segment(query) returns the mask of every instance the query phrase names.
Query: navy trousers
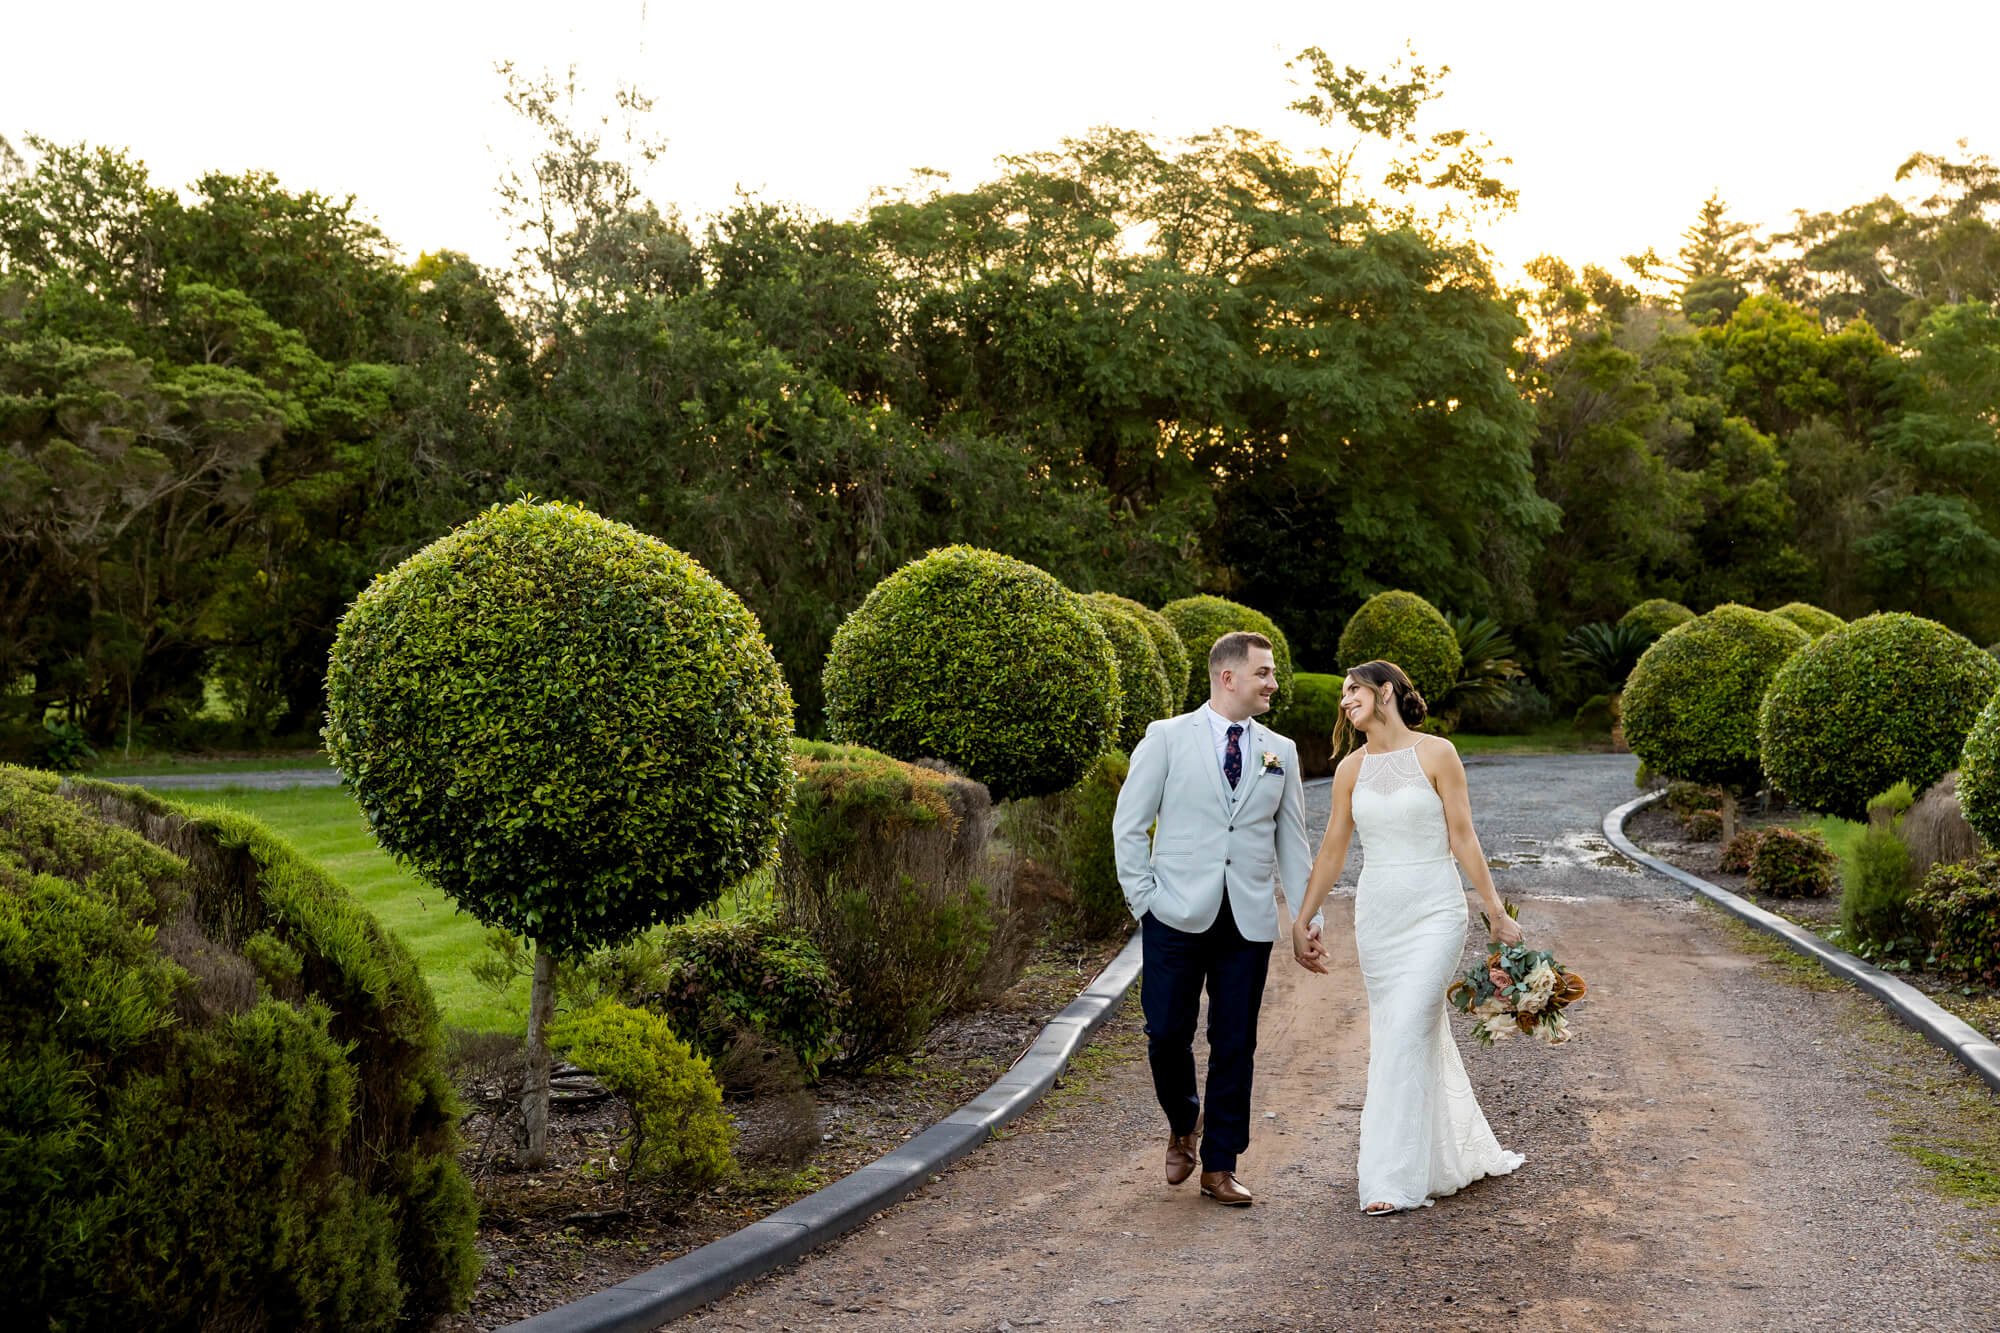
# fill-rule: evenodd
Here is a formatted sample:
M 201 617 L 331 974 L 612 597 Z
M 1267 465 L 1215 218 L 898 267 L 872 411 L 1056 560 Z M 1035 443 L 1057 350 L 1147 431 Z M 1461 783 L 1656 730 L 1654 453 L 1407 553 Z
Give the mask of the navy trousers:
M 1142 963 L 1141 1004 L 1146 1026 L 1149 1061 L 1156 1093 L 1174 1136 L 1189 1134 L 1200 1118 L 1203 1126 L 1200 1154 L 1203 1171 L 1232 1171 L 1249 1141 L 1251 1088 L 1258 1017 L 1272 949 L 1270 941 L 1246 941 L 1236 927 L 1225 891 L 1220 914 L 1209 929 L 1196 935 L 1169 927 L 1148 913 L 1142 918 Z M 1205 1118 L 1197 1091 L 1193 1044 L 1204 987 L 1210 1000 L 1207 1032 L 1209 1051 Z

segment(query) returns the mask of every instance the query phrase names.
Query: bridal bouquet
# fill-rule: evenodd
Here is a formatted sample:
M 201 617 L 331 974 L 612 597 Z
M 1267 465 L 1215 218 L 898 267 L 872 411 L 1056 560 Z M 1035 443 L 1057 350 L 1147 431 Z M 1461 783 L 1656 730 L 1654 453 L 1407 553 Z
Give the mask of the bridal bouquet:
M 1521 944 L 1502 945 L 1490 942 L 1484 968 L 1469 969 L 1447 990 L 1447 998 L 1459 1011 L 1479 1018 L 1472 1035 L 1486 1045 L 1518 1034 L 1536 1036 L 1551 1046 L 1567 1042 L 1572 1035 L 1562 1009 L 1586 993 L 1584 978 L 1564 968 L 1551 953 Z M 1509 916 L 1517 910 L 1509 903 Z

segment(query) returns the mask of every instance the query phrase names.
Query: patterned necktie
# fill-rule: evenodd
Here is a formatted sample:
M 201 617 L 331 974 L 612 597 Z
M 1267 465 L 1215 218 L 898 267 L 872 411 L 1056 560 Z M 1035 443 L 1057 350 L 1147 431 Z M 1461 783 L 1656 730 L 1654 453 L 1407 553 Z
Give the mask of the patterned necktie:
M 1223 762 L 1223 772 L 1232 790 L 1238 786 L 1242 772 L 1242 757 L 1238 739 L 1244 731 L 1243 726 L 1233 724 L 1227 728 L 1227 744 Z

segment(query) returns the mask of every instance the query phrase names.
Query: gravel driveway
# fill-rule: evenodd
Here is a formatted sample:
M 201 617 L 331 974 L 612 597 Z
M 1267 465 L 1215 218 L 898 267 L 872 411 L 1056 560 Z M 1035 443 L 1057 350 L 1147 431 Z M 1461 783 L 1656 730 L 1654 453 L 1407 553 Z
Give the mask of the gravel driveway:
M 1529 1158 L 1517 1176 L 1479 1183 L 1429 1209 L 1378 1220 L 1358 1213 L 1353 1164 L 1366 1058 L 1366 1007 L 1354 969 L 1350 899 L 1328 904 L 1335 974 L 1316 978 L 1275 957 L 1261 1027 L 1253 1142 L 1239 1173 L 1259 1195 L 1255 1208 L 1226 1210 L 1160 1179 L 1163 1129 L 1146 1074 L 1133 1003 L 1106 1032 L 1085 1071 L 1007 1134 L 856 1234 L 687 1318 L 700 1329 L 1746 1329 L 1994 1329 L 2000 1325 L 2000 1270 L 1989 1216 L 1933 1192 L 1928 1174 L 1895 1146 L 1894 1097 L 1985 1097 L 1978 1114 L 2000 1115 L 2000 1103 L 1920 1041 L 1885 1032 L 1878 1010 L 1851 994 L 1792 985 L 1671 886 L 1612 858 L 1595 833 L 1604 812 L 1632 793 L 1630 756 L 1556 756 L 1468 760 L 1476 819 L 1504 891 L 1526 900 L 1525 925 L 1591 981 L 1591 995 L 1572 1010 L 1580 1039 L 1557 1051 L 1517 1042 L 1484 1051 L 1461 1040 L 1474 1085 L 1501 1140 Z

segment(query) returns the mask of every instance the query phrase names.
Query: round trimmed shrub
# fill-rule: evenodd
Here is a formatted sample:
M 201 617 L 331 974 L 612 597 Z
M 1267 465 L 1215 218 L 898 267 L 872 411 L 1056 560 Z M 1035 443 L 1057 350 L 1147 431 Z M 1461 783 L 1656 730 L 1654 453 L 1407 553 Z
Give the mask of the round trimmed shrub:
M 1635 605 L 1620 617 L 1618 624 L 1635 626 L 1655 638 L 1680 625 L 1695 619 L 1695 612 L 1680 603 L 1661 598 L 1653 598 Z
M 776 845 L 792 784 L 790 694 L 756 620 L 739 599 L 693 560 L 654 538 L 569 504 L 519 502 L 489 509 L 373 581 L 343 618 L 330 660 L 327 749 L 385 847 L 480 920 L 525 935 L 558 956 L 587 952 L 703 906 L 763 862 Z
M 1966 820 L 1989 847 L 2000 848 L 2000 690 L 1996 692 L 1979 714 L 1965 739 L 1957 784 L 1958 802 Z
M 1901 780 L 1920 792 L 1953 768 L 1979 711 L 2000 687 L 2000 664 L 1944 625 L 1905 613 L 1883 613 L 1859 619 L 1814 640 L 1780 671 L 1763 706 L 1759 728 L 1766 774 L 1777 787 L 1805 807 L 1859 821 L 1870 798 Z
M 1462 664 L 1459 642 L 1448 621 L 1432 604 L 1412 592 L 1390 591 L 1371 596 L 1349 619 L 1339 639 L 1338 652 L 1342 669 L 1380 658 L 1400 666 L 1434 711 L 1458 679 Z
M 1143 736 L 1148 724 L 1173 712 L 1171 701 L 1178 678 L 1170 682 L 1153 641 L 1140 621 L 1122 606 L 1124 600 L 1108 594 L 1092 593 L 1083 598 L 1110 642 L 1116 659 L 1121 697 L 1121 711 L 1117 747 L 1128 752 Z
M 1293 679 L 1293 697 L 1282 714 L 1274 713 L 1266 720 L 1271 729 L 1293 740 L 1298 750 L 1302 779 L 1330 776 L 1334 767 L 1332 740 L 1339 717 L 1339 699 L 1344 677 L 1324 673 L 1298 672 Z
M 1260 633 L 1272 642 L 1279 687 L 1270 710 L 1277 713 L 1289 703 L 1292 694 L 1293 662 L 1288 640 L 1272 619 L 1247 606 L 1212 595 L 1199 595 L 1168 603 L 1159 610 L 1185 646 L 1187 661 L 1187 692 L 1183 700 L 1184 708 L 1193 708 L 1209 698 L 1208 655 L 1215 641 L 1227 633 L 1243 631 Z
M 1764 830 L 1748 863 L 1750 885 L 1761 892 L 1780 897 L 1824 897 L 1832 894 L 1837 882 L 1838 859 L 1820 833 L 1775 826 Z
M 1664 634 L 1640 657 L 1623 690 L 1621 716 L 1626 742 L 1653 770 L 1669 777 L 1740 790 L 1755 785 L 1761 775 L 1758 725 L 1759 707 L 1777 671 L 1809 642 L 1807 635 L 1793 624 L 1747 607 L 1727 603 Z
M 381 1329 L 425 1327 L 469 1298 L 477 1270 L 474 1197 L 458 1165 L 457 1101 L 444 1072 L 441 1028 L 433 1001 L 408 951 L 325 874 L 248 816 L 184 806 L 139 791 L 0 766 L 0 1278 L 0 1310 L 11 1327 Z
M 1841 618 L 1814 605 L 1802 602 L 1791 602 L 1774 609 L 1769 613 L 1794 623 L 1812 638 L 1816 639 L 1828 631 L 1839 628 L 1846 623 Z
M 1162 716 L 1170 716 L 1183 710 L 1188 705 L 1180 684 L 1188 678 L 1190 669 L 1190 651 L 1172 625 L 1161 613 L 1134 600 L 1105 592 L 1089 594 L 1091 598 L 1114 604 L 1126 610 L 1138 620 L 1152 641 L 1169 686 L 1167 710 Z
M 1010 557 L 962 545 L 935 550 L 883 579 L 838 628 L 823 675 L 830 735 L 837 742 L 865 747 L 904 760 L 944 760 L 987 786 L 995 800 L 1065 791 L 1083 777 L 1097 756 L 1116 741 L 1121 702 L 1114 649 L 1088 605 L 1046 572 Z

